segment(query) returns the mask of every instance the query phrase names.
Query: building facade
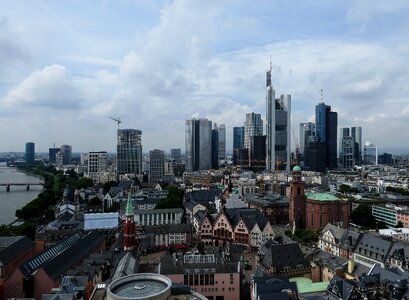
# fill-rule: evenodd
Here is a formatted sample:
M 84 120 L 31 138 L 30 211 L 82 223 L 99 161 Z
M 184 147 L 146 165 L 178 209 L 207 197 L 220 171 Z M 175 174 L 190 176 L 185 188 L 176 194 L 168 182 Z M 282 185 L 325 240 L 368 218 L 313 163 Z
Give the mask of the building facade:
M 101 173 L 107 171 L 107 152 L 105 151 L 100 151 L 98 152 L 89 152 L 88 155 L 88 176 L 95 181 L 99 182 L 99 178 Z
M 306 224 L 306 220 L 305 219 L 306 215 L 305 213 L 306 209 L 305 194 L 304 182 L 302 181 L 301 174 L 301 168 L 296 165 L 293 169 L 293 179 L 290 185 L 289 210 L 289 223 L 291 228 L 305 228 Z
M 68 145 L 63 145 L 59 148 L 61 149 L 60 152 L 62 156 L 62 163 L 63 165 L 67 165 L 71 164 L 72 158 L 72 146 Z
M 247 113 L 246 115 L 246 119 L 244 129 L 244 148 L 248 149 L 250 148 L 251 138 L 253 136 L 259 136 L 263 135 L 263 122 L 261 118 L 261 114 L 253 113 Z
M 214 127 L 212 131 L 212 136 L 211 151 L 212 165 L 212 169 L 216 169 L 218 168 L 219 150 L 219 133 L 218 129 L 217 124 L 214 124 Z
M 219 124 L 218 129 L 218 158 L 220 159 L 224 159 L 226 156 L 226 129 L 225 124 Z
M 162 180 L 163 180 L 165 172 L 164 170 L 165 166 L 165 158 L 164 151 L 163 151 L 156 149 L 149 152 L 150 159 L 150 163 L 149 182 L 152 183 L 157 183 Z
M 299 148 L 300 154 L 304 154 L 304 151 L 305 147 L 308 143 L 311 136 L 315 136 L 316 128 L 315 123 L 311 122 L 306 122 L 308 123 L 300 123 L 300 133 Z
M 173 148 L 175 149 L 171 149 L 171 159 L 174 160 L 181 160 L 181 149 L 179 148 Z
M 58 152 L 60 152 L 61 149 L 59 148 L 49 148 L 49 163 L 53 164 L 56 163 L 56 156 Z
M 336 112 L 331 111 L 331 106 L 326 105 L 323 102 L 316 105 L 316 129 L 317 141 L 320 142 L 325 143 L 326 152 L 325 160 L 326 168 L 333 169 L 337 168 L 337 132 L 338 120 Z
M 25 145 L 25 161 L 28 163 L 33 163 L 35 159 L 35 144 L 32 142 L 27 142 Z
M 363 148 L 363 164 L 370 165 L 378 165 L 378 160 L 377 145 L 374 144 L 370 142 L 366 142 Z
M 212 122 L 206 119 L 193 119 L 189 120 L 186 120 L 185 124 L 186 124 L 185 140 L 186 146 L 186 171 L 190 171 L 203 170 L 211 169 L 211 162 L 212 157 L 211 153 L 212 137 Z
M 233 165 L 237 165 L 238 161 L 238 159 L 239 149 L 243 149 L 244 147 L 244 127 L 233 127 Z
M 128 174 L 139 175 L 137 174 L 142 174 L 142 146 L 141 139 L 142 131 L 134 129 L 118 129 L 117 134 L 117 157 L 116 161 L 117 165 L 117 176 Z
M 275 97 L 275 91 L 272 85 L 271 74 L 272 70 L 270 64 L 270 69 L 266 74 L 267 95 L 266 96 L 266 138 L 267 142 L 266 151 L 266 162 L 268 170 L 285 169 L 289 171 L 290 169 L 291 139 L 290 140 L 291 122 L 291 95 L 282 95 L 277 100 Z

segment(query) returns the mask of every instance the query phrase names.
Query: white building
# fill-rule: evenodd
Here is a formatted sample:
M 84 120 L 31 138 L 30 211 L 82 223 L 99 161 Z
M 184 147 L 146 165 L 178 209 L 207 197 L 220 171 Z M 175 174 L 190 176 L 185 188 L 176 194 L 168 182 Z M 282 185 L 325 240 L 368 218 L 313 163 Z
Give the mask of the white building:
M 134 210 L 135 217 L 134 215 L 136 225 L 139 226 L 163 225 L 168 224 L 181 224 L 182 221 L 183 209 L 177 208 L 173 208 L 169 209 L 163 209 L 141 210 Z

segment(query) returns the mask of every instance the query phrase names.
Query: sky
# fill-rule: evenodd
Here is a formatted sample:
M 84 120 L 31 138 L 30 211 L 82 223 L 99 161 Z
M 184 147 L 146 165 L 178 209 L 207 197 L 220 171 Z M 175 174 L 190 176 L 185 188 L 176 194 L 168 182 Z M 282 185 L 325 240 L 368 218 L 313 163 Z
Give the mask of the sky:
M 347 1 L 320 0 L 280 1 L 227 1 L 215 0 L 203 1 L 97 0 L 90 1 L 76 0 L 0 0 L 0 152 L 24 151 L 24 144 L 29 141 L 35 142 L 37 151 L 47 152 L 49 147 L 71 144 L 74 152 L 115 151 L 117 123 L 109 118 L 121 118 L 121 128 L 134 128 L 142 130 L 143 152 L 158 149 L 185 148 L 185 119 L 204 117 L 214 122 L 226 124 L 228 150 L 232 149 L 232 126 L 243 126 L 246 113 L 255 112 L 265 117 L 265 73 L 272 62 L 272 81 L 277 95 L 292 94 L 291 123 L 297 139 L 300 122 L 315 121 L 315 104 L 321 102 L 320 90 L 323 89 L 323 101 L 338 113 L 339 127 L 363 126 L 363 140 L 377 144 L 380 151 L 409 152 L 409 0 L 371 1 L 367 0 Z

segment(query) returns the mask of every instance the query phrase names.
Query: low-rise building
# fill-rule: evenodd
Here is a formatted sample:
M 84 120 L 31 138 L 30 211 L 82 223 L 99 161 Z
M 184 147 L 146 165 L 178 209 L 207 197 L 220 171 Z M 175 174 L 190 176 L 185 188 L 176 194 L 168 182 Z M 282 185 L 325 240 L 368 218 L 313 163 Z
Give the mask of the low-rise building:
M 167 225 L 149 226 L 145 226 L 143 230 L 145 234 L 146 245 L 145 248 L 150 249 L 157 247 L 167 247 L 171 245 L 191 245 L 192 239 L 192 228 L 190 224 L 169 224 Z
M 245 198 L 248 203 L 250 208 L 256 208 L 260 210 L 267 218 L 271 224 L 288 224 L 289 220 L 288 215 L 289 217 L 289 202 L 288 198 L 279 194 L 267 193 L 261 193 L 253 194 L 247 193 L 249 194 L 245 194 Z
M 174 224 L 178 224 L 182 223 L 183 209 L 179 208 L 171 208 L 167 209 L 160 209 L 144 210 L 140 210 L 134 209 L 134 215 L 136 226 L 148 226 L 157 225 Z
M 338 256 L 340 256 L 341 242 L 342 238 L 347 230 L 331 224 L 327 224 L 323 229 L 321 232 L 319 239 L 318 247 L 322 250 L 328 253 Z

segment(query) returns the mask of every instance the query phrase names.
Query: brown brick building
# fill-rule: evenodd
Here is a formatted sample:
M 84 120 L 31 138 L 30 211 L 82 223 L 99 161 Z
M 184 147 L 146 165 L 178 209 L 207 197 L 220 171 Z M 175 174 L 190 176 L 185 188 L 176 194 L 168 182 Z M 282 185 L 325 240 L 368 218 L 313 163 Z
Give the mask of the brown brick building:
M 348 228 L 349 214 L 349 202 L 346 200 L 342 200 L 331 194 L 325 193 L 309 193 L 305 195 L 304 183 L 301 178 L 301 168 L 297 166 L 293 168 L 293 180 L 290 186 L 289 196 L 290 200 L 289 213 L 290 227 L 301 228 L 320 230 L 328 223 L 339 225 L 344 228 Z

